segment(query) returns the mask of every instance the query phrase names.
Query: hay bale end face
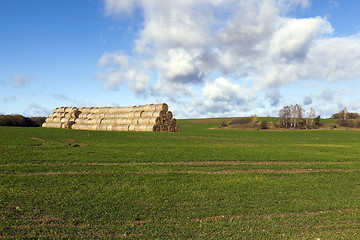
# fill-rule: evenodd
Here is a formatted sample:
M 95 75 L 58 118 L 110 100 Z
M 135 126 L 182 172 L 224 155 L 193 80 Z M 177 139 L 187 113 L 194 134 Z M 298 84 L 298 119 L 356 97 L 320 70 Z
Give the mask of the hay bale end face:
M 181 128 L 177 124 L 177 120 L 173 118 L 173 114 L 169 109 L 166 103 L 160 104 L 151 104 L 128 107 L 85 107 L 81 108 L 71 107 L 57 107 L 45 121 L 42 127 L 59 128 L 86 130 L 117 131 L 142 131 L 181 132 Z

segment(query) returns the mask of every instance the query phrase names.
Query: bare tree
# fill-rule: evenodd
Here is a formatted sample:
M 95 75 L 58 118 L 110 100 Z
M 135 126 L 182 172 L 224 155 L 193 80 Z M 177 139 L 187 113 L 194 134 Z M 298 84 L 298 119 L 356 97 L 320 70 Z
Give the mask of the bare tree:
M 297 104 L 293 105 L 291 105 L 291 126 L 295 128 L 300 127 L 301 120 L 303 119 L 304 111 L 304 110 L 301 105 Z
M 291 111 L 291 107 L 289 106 L 284 106 L 279 112 L 279 122 L 282 127 L 288 128 L 290 125 Z
M 306 122 L 306 126 L 307 128 L 311 128 L 315 125 L 314 121 L 315 115 L 315 111 L 312 106 L 310 110 L 307 114 Z

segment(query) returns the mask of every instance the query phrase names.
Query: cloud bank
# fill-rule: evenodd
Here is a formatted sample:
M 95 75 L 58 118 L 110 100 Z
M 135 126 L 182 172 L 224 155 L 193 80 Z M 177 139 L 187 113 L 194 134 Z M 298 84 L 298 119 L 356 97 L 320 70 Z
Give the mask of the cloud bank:
M 104 0 L 105 11 L 108 16 L 126 15 L 131 18 L 135 10 L 141 10 L 143 24 L 137 35 L 132 55 L 127 55 L 120 52 L 105 52 L 98 61 L 100 69 L 99 77 L 103 80 L 105 89 L 116 89 L 125 83 L 137 96 L 160 96 L 175 104 L 181 102 L 186 104 L 188 109 L 201 109 L 201 116 L 229 115 L 246 110 L 257 104 L 261 92 L 265 92 L 264 100 L 268 102 L 268 106 L 278 106 L 283 98 L 279 91 L 281 87 L 307 80 L 316 80 L 325 82 L 338 82 L 360 78 L 360 35 L 345 37 L 332 37 L 333 29 L 330 22 L 324 17 L 317 16 L 301 19 L 288 17 L 289 13 L 311 5 L 310 0 L 245 0 L 241 1 L 225 0 L 169 0 Z M 313 98 L 304 95 L 301 100 L 306 105 L 313 103 Z

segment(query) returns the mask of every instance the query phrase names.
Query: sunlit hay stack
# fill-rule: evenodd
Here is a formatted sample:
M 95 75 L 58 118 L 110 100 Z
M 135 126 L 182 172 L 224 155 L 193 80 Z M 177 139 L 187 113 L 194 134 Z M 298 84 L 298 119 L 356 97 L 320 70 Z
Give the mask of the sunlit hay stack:
M 81 112 L 75 107 L 59 107 L 61 108 L 56 108 L 51 115 L 47 118 L 46 119 L 42 126 L 42 127 L 59 128 L 71 128 L 75 121 L 79 116 Z
M 42 127 L 62 128 L 66 128 L 84 130 L 119 131 L 146 131 L 177 132 L 181 132 L 181 128 L 177 125 L 177 121 L 173 116 L 172 112 L 168 110 L 168 106 L 165 102 L 161 104 L 151 104 L 129 107 L 85 107 L 81 108 L 71 107 L 66 107 L 56 108 L 50 116 L 46 120 Z

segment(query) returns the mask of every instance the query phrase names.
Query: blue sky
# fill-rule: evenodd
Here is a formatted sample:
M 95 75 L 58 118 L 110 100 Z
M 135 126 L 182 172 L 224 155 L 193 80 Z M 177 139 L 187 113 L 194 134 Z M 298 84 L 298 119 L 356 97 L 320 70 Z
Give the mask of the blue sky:
M 350 111 L 360 112 L 360 17 L 357 12 L 360 6 L 359 0 L 244 0 L 240 1 L 226 0 L 172 0 L 131 0 L 1 0 L 0 8 L 0 114 L 18 113 L 27 116 L 47 116 L 58 106 L 129 106 L 142 104 L 166 102 L 177 118 L 244 116 L 255 114 L 262 116 L 275 116 L 284 105 L 301 104 L 307 110 L 313 107 L 318 115 L 327 117 L 345 107 Z

